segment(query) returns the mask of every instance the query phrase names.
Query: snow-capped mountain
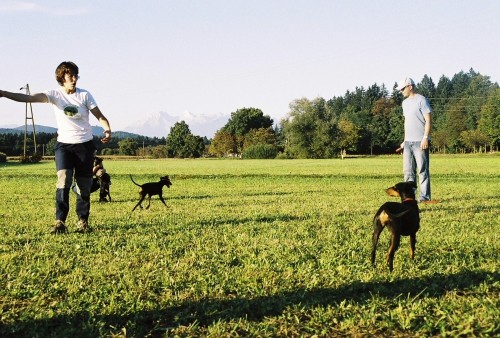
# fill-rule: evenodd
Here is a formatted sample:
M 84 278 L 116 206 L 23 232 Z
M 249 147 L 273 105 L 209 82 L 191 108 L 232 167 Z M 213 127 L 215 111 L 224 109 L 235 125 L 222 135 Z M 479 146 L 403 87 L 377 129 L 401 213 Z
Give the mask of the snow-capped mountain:
M 214 134 L 227 123 L 230 118 L 230 115 L 221 114 L 213 115 L 206 115 L 202 114 L 196 115 L 189 112 L 185 112 L 179 116 L 171 115 L 166 112 L 159 112 L 147 115 L 142 119 L 136 121 L 132 124 L 122 129 L 125 131 L 151 137 L 166 137 L 169 133 L 172 126 L 177 122 L 184 121 L 189 127 L 192 134 L 195 135 L 209 138 L 213 138 Z

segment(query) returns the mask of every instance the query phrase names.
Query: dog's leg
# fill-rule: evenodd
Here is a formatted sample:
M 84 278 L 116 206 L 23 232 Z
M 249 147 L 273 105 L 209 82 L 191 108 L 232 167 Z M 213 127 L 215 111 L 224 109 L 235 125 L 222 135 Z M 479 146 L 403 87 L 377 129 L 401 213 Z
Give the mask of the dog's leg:
M 159 195 L 159 199 L 163 202 L 164 205 L 168 207 L 162 196 L 161 192 Z
M 393 265 L 394 257 L 395 253 L 399 247 L 400 241 L 400 234 L 398 234 L 393 231 L 391 235 L 391 243 L 387 256 L 387 263 L 391 272 L 393 271 Z
M 373 267 L 375 267 L 376 254 L 376 250 L 379 238 L 380 235 L 383 229 L 383 228 L 377 219 L 374 222 L 374 230 L 372 238 L 372 245 L 371 262 Z
M 410 235 L 410 257 L 413 261 L 414 257 L 416 248 L 416 234 L 412 234 L 414 235 Z
M 99 195 L 99 201 L 102 202 L 108 202 L 108 200 L 106 198 L 107 194 L 106 183 L 101 182 L 100 190 Z
M 109 185 L 107 185 L 105 192 L 105 197 L 109 198 L 109 202 L 111 202 L 112 201 L 110 193 Z
M 132 210 L 133 211 L 139 206 L 140 206 L 142 210 L 142 206 L 141 204 L 145 197 L 146 196 L 141 195 L 141 197 L 139 201 Z
M 148 195 L 148 204 L 146 208 L 147 209 L 151 208 L 150 207 L 151 195 Z

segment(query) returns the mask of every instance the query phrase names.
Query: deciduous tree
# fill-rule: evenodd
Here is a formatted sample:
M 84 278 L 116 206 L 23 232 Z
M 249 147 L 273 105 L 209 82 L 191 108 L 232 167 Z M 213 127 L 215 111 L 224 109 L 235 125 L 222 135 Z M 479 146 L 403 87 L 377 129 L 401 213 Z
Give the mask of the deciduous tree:
M 186 158 L 195 157 L 193 158 L 199 157 L 203 154 L 204 146 L 203 137 L 193 135 L 190 130 L 188 125 L 183 121 L 175 123 L 171 128 L 168 136 L 166 141 L 168 149 L 170 153 L 173 157 Z

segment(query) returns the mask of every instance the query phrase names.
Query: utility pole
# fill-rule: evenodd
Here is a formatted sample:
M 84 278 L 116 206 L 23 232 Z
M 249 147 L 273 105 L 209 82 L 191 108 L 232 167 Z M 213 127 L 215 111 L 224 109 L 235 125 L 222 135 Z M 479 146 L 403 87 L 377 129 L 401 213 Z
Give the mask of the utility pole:
M 31 120 L 33 129 L 34 154 L 38 153 L 37 152 L 36 135 L 35 128 L 35 124 L 33 115 L 33 111 L 31 102 L 26 102 L 25 115 L 25 123 L 24 144 L 24 157 L 22 158 L 26 159 L 27 143 L 27 136 L 28 120 Z M 19 89 L 21 90 L 25 89 L 27 95 L 30 95 L 29 83 Z M 28 104 L 29 106 L 29 111 L 28 108 Z

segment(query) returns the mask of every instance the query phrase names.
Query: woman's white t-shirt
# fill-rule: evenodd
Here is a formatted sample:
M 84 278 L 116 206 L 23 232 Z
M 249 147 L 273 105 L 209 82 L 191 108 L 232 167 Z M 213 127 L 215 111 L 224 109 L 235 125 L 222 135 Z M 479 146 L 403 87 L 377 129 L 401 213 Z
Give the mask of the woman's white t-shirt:
M 89 92 L 83 89 L 77 88 L 74 94 L 68 94 L 61 88 L 57 89 L 51 90 L 44 92 L 47 97 L 49 102 L 53 105 L 58 129 L 58 134 L 57 141 L 62 143 L 75 144 L 87 142 L 93 139 L 92 130 L 89 120 L 90 110 L 98 106 Z

